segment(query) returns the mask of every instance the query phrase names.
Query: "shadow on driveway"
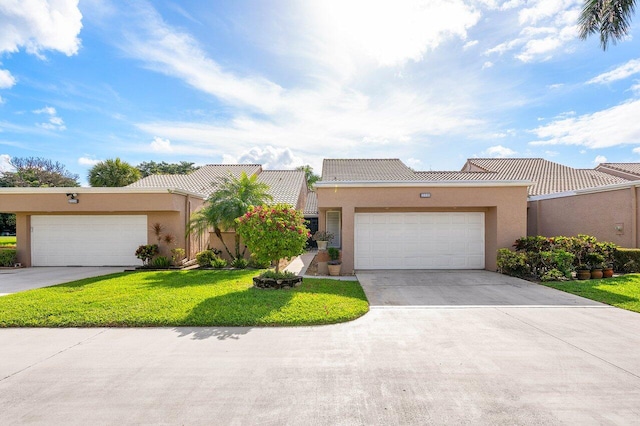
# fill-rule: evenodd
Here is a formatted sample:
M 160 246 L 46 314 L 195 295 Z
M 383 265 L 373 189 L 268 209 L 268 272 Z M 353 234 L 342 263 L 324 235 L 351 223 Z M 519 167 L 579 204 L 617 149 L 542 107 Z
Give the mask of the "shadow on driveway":
M 379 270 L 358 272 L 357 277 L 369 300 L 371 307 L 394 307 L 407 306 L 438 307 L 503 306 L 564 306 L 603 307 L 607 305 L 520 279 L 492 272 L 481 270 Z

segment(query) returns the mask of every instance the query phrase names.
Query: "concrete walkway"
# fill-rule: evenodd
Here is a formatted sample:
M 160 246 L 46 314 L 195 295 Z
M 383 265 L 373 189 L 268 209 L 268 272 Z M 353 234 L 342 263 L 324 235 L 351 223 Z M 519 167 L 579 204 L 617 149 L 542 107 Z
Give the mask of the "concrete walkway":
M 27 268 L 0 269 L 0 296 L 36 288 L 45 287 L 65 283 L 72 281 L 124 271 L 125 267 L 34 267 Z
M 412 276 L 403 287 L 400 273 L 392 284 L 384 273 L 368 277 L 367 294 L 374 295 L 369 285 L 384 287 L 380 301 L 367 315 L 353 322 L 328 326 L 284 328 L 235 327 L 116 329 L 0 329 L 0 424 L 143 424 L 380 425 L 467 424 L 491 425 L 586 424 L 640 424 L 640 314 L 577 299 L 571 304 L 564 293 L 522 282 L 501 283 L 501 276 L 481 271 L 448 275 L 449 283 Z M 430 305 L 420 289 L 440 297 Z M 477 304 L 468 296 L 461 296 L 467 291 L 480 297 Z M 401 295 L 392 296 L 390 287 L 395 287 Z

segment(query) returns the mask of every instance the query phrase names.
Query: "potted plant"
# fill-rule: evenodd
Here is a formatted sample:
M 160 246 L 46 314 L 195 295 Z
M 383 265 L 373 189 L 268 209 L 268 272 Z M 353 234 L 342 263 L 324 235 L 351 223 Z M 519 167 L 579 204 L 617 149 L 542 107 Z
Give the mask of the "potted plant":
M 312 239 L 317 242 L 318 248 L 318 250 L 327 250 L 327 244 L 333 240 L 334 236 L 334 234 L 326 231 L 318 231 L 313 235 Z
M 613 243 L 606 242 L 604 243 L 599 243 L 598 245 L 601 252 L 604 257 L 605 264 L 603 270 L 603 278 L 609 278 L 613 277 L 614 271 L 613 266 L 615 261 L 615 257 L 616 245 Z
M 328 264 L 329 275 L 334 276 L 339 276 L 341 271 L 340 251 L 336 248 L 332 247 L 328 249 L 328 253 L 330 260 Z
M 591 266 L 591 279 L 600 279 L 603 277 L 603 273 L 602 269 L 604 265 L 604 261 L 605 259 L 603 255 L 596 252 L 588 254 L 588 261 Z

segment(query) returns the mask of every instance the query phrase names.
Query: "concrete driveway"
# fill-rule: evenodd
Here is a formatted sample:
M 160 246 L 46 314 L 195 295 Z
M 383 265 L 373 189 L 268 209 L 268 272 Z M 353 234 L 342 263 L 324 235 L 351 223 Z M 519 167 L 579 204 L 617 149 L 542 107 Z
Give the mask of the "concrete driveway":
M 636 424 L 640 422 L 640 315 L 590 302 L 517 280 L 503 283 L 503 277 L 482 271 L 447 275 L 449 286 L 440 281 L 425 285 L 419 274 L 399 273 L 392 283 L 388 272 L 360 275 L 375 305 L 367 315 L 350 323 L 319 327 L 269 328 L 233 327 L 126 329 L 0 329 L 0 424 L 305 424 L 309 425 L 504 424 Z
M 125 267 L 35 267 L 29 268 L 0 269 L 0 296 L 26 290 L 65 283 L 72 281 L 124 271 Z

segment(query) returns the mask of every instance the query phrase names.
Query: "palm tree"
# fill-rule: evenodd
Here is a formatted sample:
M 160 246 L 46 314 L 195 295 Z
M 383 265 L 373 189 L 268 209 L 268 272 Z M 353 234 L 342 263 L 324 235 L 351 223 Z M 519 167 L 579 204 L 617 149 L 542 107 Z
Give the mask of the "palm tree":
M 212 183 L 216 190 L 210 195 L 206 202 L 204 207 L 192 215 L 188 232 L 201 234 L 212 228 L 230 257 L 236 259 L 244 256 L 244 251 L 240 253 L 240 236 L 235 233 L 235 255 L 229 250 L 222 237 L 222 230 L 230 231 L 236 229 L 235 219 L 243 215 L 248 211 L 250 206 L 262 205 L 273 199 L 268 192 L 269 188 L 267 184 L 258 181 L 257 175 L 248 176 L 244 171 L 238 179 L 230 174 L 218 184 Z
M 140 173 L 137 169 L 126 162 L 121 161 L 120 157 L 115 159 L 108 159 L 98 163 L 90 169 L 88 176 L 89 182 L 92 187 L 120 187 L 128 185 L 140 179 Z
M 585 0 L 584 6 L 579 18 L 578 23 L 580 27 L 580 39 L 586 39 L 589 35 L 600 32 L 600 43 L 603 50 L 607 49 L 610 40 L 614 44 L 628 35 L 631 19 L 635 9 L 636 0 Z

